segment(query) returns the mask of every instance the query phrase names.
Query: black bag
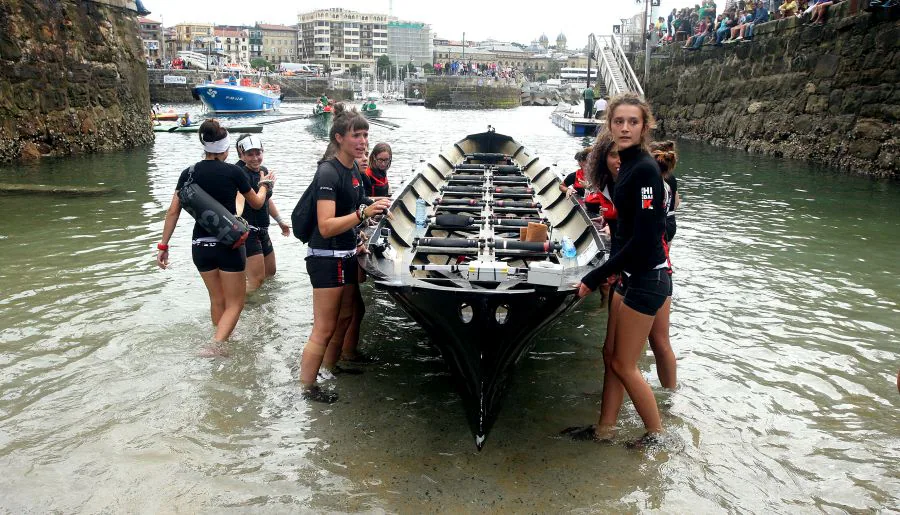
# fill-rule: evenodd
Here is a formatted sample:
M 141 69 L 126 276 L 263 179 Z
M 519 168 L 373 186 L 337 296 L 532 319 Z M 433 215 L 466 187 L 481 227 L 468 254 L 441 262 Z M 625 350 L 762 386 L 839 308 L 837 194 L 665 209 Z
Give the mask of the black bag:
M 308 243 L 314 231 L 317 221 L 316 194 L 318 179 L 318 169 L 312 181 L 299 200 L 291 215 L 292 227 L 294 235 L 304 243 Z M 337 159 L 325 161 L 337 171 L 338 170 L 334 163 Z M 354 161 L 354 170 L 360 173 L 357 165 Z
M 214 236 L 219 243 L 231 246 L 232 249 L 236 249 L 243 245 L 249 235 L 249 227 L 241 218 L 230 212 L 220 203 L 212 197 L 193 181 L 194 164 L 190 166 L 187 181 L 178 193 L 178 197 L 183 209 L 189 213 L 204 230 Z
M 317 214 L 315 193 L 317 186 L 318 173 L 316 172 L 312 181 L 302 195 L 292 212 L 291 216 L 292 228 L 294 236 L 304 243 L 308 243 L 314 231 L 317 221 Z

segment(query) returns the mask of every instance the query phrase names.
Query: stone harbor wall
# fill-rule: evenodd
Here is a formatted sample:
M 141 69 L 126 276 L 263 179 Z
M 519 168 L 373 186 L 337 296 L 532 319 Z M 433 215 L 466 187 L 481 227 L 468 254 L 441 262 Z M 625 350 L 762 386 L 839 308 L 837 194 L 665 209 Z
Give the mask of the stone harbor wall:
M 873 176 L 900 178 L 900 25 L 896 10 L 871 13 L 850 11 L 857 1 L 851 0 L 831 8 L 825 26 L 803 26 L 794 18 L 758 25 L 754 41 L 688 51 L 673 46 L 660 52 L 670 58 L 651 59 L 651 73 L 644 88 L 659 120 L 657 136 L 689 138 L 760 153 L 803 159 Z M 639 58 L 634 70 L 644 70 Z
M 521 104 L 524 106 L 546 106 L 550 105 L 555 106 L 561 103 L 566 103 L 576 105 L 582 102 L 582 88 L 563 86 L 556 88 L 552 88 L 548 87 L 544 84 L 527 84 L 522 87 L 521 94 Z
M 150 104 L 147 85 L 147 74 L 133 1 L 124 0 L 4 0 L 0 2 L 0 163 L 85 152 L 109 151 L 151 143 L 153 135 L 149 122 Z
M 425 84 L 425 90 L 423 94 L 425 101 L 425 107 L 431 108 L 462 109 L 488 109 L 517 107 L 521 105 L 520 92 L 520 86 L 515 83 L 508 84 L 504 81 L 495 81 L 491 78 L 477 77 L 429 76 Z
M 195 85 L 210 79 L 215 80 L 230 77 L 230 72 L 222 72 L 195 70 L 157 69 L 149 69 L 148 75 L 150 102 L 163 104 L 200 102 L 192 97 L 191 88 Z M 319 97 L 324 93 L 330 98 L 338 100 L 352 99 L 352 92 L 348 89 L 334 87 L 327 78 L 288 77 L 272 74 L 264 79 L 270 83 L 279 85 L 286 100 L 313 100 Z M 166 77 L 184 77 L 184 83 L 166 83 Z

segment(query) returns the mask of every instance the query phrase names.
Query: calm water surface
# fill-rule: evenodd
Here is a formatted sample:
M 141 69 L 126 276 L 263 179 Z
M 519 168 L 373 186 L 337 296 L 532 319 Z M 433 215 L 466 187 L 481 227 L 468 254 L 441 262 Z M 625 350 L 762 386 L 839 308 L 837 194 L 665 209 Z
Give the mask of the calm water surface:
M 524 359 L 484 451 L 477 453 L 448 373 L 423 332 L 389 299 L 366 287 L 368 314 L 363 325 L 363 345 L 383 362 L 363 375 L 336 380 L 341 402 L 325 408 L 299 399 L 296 366 L 311 325 L 311 291 L 303 262 L 306 248 L 295 239 L 275 237 L 279 275 L 250 299 L 232 340 L 233 359 L 214 361 L 196 358 L 195 351 L 211 336 L 206 293 L 189 257 L 190 218 L 184 213 L 172 241 L 172 268 L 163 272 L 154 265 L 154 250 L 179 172 L 201 156 L 196 136 L 161 134 L 152 148 L 0 169 L 0 182 L 107 185 L 115 192 L 101 197 L 3 195 L 0 237 L 0 510 L 11 512 L 291 512 L 307 510 L 397 512 L 447 511 L 604 512 L 616 511 L 806 513 L 900 509 L 900 400 L 895 383 L 900 351 L 900 184 L 849 177 L 797 163 L 683 143 L 678 171 L 683 200 L 672 257 L 676 271 L 671 337 L 679 359 L 679 388 L 672 393 L 660 389 L 650 355 L 642 361 L 677 446 L 643 453 L 617 445 L 579 444 L 554 437 L 564 427 L 591 422 L 598 411 L 605 312 L 599 298 L 591 298 L 539 337 L 535 350 Z M 546 108 L 521 108 L 511 111 L 445 112 L 385 104 L 385 114 L 402 127 L 392 131 L 373 125 L 370 138 L 394 146 L 393 184 L 397 184 L 424 159 L 489 123 L 570 172 L 581 142 L 552 125 Z M 280 174 L 274 200 L 288 214 L 309 180 L 325 147 L 324 133 L 302 120 L 266 126 L 266 164 Z M 641 435 L 641 422 L 627 401 L 621 422 L 621 441 Z M 283 114 L 306 112 L 309 105 L 287 104 Z

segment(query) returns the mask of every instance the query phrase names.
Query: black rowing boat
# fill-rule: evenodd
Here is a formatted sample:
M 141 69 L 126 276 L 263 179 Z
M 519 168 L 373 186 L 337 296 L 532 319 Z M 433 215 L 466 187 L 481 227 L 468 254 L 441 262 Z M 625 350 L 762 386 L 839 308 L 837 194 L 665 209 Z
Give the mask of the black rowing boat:
M 577 302 L 576 287 L 584 272 L 605 260 L 609 241 L 600 235 L 581 206 L 559 191 L 560 180 L 551 168 L 510 137 L 489 131 L 468 136 L 429 161 L 401 187 L 390 207 L 393 219 L 383 218 L 369 236 L 370 252 L 360 260 L 377 287 L 388 291 L 411 317 L 424 328 L 450 368 L 460 390 L 477 447 L 481 449 L 498 412 L 516 362 L 533 346 L 533 337 Z M 416 230 L 417 199 L 427 202 L 427 228 Z M 563 248 L 573 245 L 575 257 L 564 257 Z

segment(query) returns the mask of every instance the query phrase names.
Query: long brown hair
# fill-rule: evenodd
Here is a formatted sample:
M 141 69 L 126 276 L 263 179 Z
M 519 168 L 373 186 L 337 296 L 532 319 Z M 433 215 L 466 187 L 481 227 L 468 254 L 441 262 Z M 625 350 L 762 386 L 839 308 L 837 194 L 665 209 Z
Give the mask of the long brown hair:
M 643 121 L 643 128 L 641 136 L 641 149 L 648 150 L 651 139 L 650 134 L 651 130 L 656 127 L 656 122 L 649 104 L 645 100 L 635 93 L 629 92 L 613 97 L 609 102 L 607 108 L 606 126 L 608 131 L 612 132 L 612 121 L 617 108 L 624 105 L 636 106 L 641 110 Z
M 369 130 L 369 124 L 365 117 L 361 114 L 355 108 L 347 109 L 343 102 L 335 103 L 332 109 L 333 115 L 332 126 L 329 132 L 329 143 L 327 148 L 320 161 L 321 162 L 331 158 L 337 154 L 339 147 L 336 137 L 337 134 L 345 135 L 350 132 L 358 130 Z
M 613 171 L 608 169 L 607 162 L 607 158 L 609 154 L 617 152 L 612 136 L 609 131 L 603 130 L 597 137 L 589 156 L 585 171 L 585 175 L 591 186 L 597 191 L 601 191 L 614 182 Z

